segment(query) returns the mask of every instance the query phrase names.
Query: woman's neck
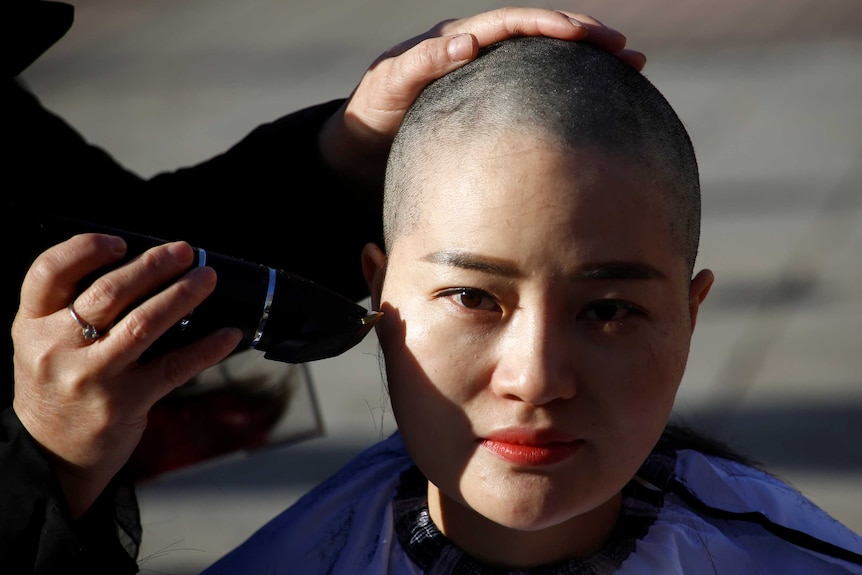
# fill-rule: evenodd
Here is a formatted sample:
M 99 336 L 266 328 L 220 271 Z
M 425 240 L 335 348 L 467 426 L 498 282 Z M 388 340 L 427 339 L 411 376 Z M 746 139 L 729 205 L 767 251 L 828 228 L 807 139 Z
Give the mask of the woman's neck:
M 530 531 L 510 528 L 490 520 L 461 503 L 447 496 L 429 481 L 428 486 L 428 507 L 430 515 L 436 526 L 445 536 L 466 553 L 482 563 L 495 567 L 509 569 L 526 569 L 554 563 L 567 559 L 585 557 L 599 551 L 610 537 L 621 511 L 622 495 L 618 494 L 603 504 L 585 513 L 548 527 Z

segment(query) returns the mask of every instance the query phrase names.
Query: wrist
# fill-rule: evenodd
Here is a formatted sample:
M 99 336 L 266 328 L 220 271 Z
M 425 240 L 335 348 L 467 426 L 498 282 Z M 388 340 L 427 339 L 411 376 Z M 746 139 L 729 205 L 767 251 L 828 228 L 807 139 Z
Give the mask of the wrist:
M 318 145 L 321 159 L 325 166 L 337 176 L 364 191 L 371 191 L 377 199 L 382 189 L 386 163 L 390 145 L 390 139 L 376 132 L 357 119 L 356 115 L 351 111 L 348 99 L 323 124 L 318 135 Z

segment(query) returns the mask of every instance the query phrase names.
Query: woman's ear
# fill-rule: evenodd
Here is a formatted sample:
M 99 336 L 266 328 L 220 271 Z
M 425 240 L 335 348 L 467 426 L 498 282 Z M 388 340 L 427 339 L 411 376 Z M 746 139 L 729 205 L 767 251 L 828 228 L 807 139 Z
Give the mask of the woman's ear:
M 361 262 L 363 274 L 371 296 L 371 306 L 372 310 L 379 310 L 382 294 L 382 289 L 385 276 L 387 259 L 385 254 L 376 244 L 370 243 L 364 246 L 361 255 Z
M 714 282 L 714 275 L 711 270 L 705 269 L 697 274 L 691 281 L 690 286 L 689 300 L 690 314 L 690 322 L 692 333 L 695 327 L 699 308 L 708 294 Z

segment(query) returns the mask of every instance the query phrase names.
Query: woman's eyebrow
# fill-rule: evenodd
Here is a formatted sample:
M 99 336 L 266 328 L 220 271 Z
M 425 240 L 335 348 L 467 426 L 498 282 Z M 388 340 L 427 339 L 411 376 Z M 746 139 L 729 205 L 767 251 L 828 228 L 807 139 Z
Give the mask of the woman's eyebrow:
M 603 262 L 599 263 L 586 264 L 578 267 L 572 277 L 577 280 L 605 280 L 628 279 L 666 279 L 666 275 L 658 269 L 650 265 L 639 262 Z
M 600 280 L 641 279 L 666 279 L 666 275 L 658 269 L 648 264 L 637 262 L 625 262 L 613 261 L 583 264 L 574 269 L 569 275 L 571 279 L 577 281 Z M 457 250 L 446 250 L 428 253 L 421 259 L 427 262 L 481 272 L 504 277 L 513 278 L 524 275 L 515 265 L 505 260 Z
M 482 272 L 505 277 L 512 278 L 522 275 L 515 265 L 505 260 L 479 255 L 464 251 L 454 250 L 446 250 L 428 253 L 421 260 L 432 263 Z

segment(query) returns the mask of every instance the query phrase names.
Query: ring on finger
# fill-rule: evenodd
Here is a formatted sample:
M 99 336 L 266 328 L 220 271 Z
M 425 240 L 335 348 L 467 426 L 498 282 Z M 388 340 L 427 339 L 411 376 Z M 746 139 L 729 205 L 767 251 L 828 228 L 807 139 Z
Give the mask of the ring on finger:
M 74 309 L 73 304 L 69 303 L 68 309 L 72 317 L 81 328 L 81 333 L 86 342 L 91 342 L 99 338 L 101 335 L 98 330 L 94 325 L 88 323 L 81 318 Z

